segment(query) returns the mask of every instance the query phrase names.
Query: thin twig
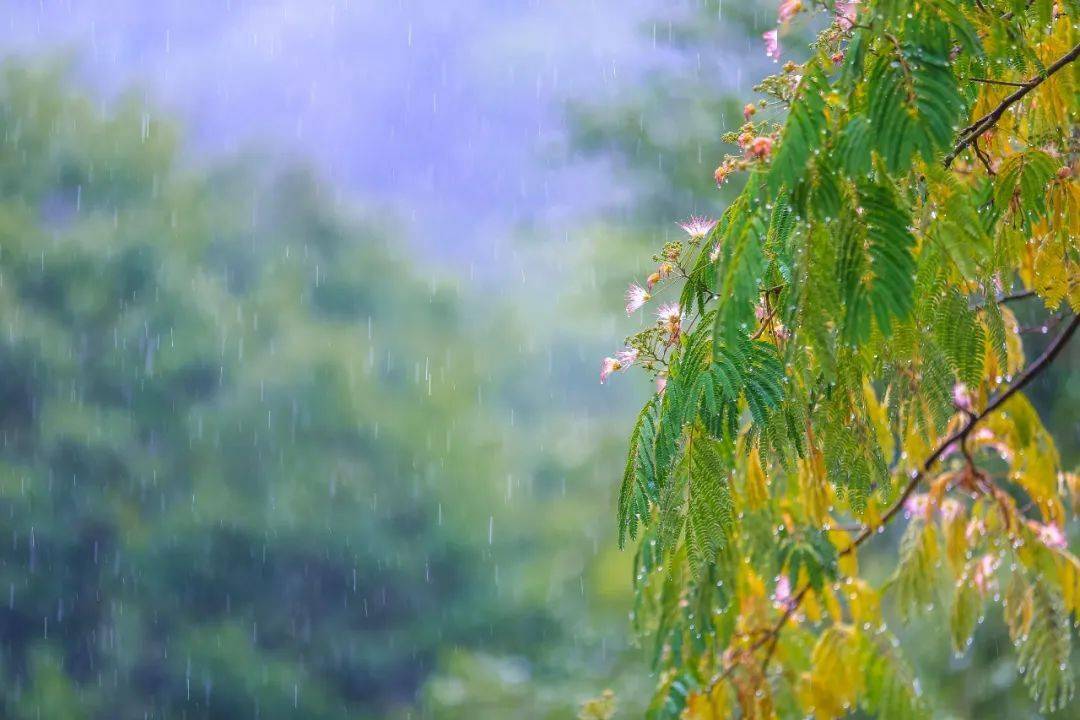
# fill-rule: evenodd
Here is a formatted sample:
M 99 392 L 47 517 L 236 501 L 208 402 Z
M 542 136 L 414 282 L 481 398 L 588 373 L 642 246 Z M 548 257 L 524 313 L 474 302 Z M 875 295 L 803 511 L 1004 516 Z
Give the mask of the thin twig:
M 964 129 L 960 132 L 961 138 L 953 149 L 944 160 L 944 165 L 947 169 L 956 157 L 966 148 L 985 132 L 995 125 L 1008 108 L 1020 100 L 1058 71 L 1080 56 L 1080 44 L 1077 44 L 1067 53 L 1046 68 L 1045 73 L 1037 76 L 1024 83 L 1016 90 L 1005 98 L 991 111 Z
M 1016 301 L 1029 298 L 1035 295 L 1035 290 L 1026 290 L 1009 294 L 999 295 L 995 300 L 1000 304 L 1005 304 Z
M 1038 325 L 1032 326 L 1027 326 L 1019 328 L 1018 333 L 1023 334 L 1046 334 L 1051 330 L 1057 327 L 1066 316 L 1063 314 L 1056 314 L 1051 316 L 1044 322 Z
M 997 295 L 994 300 L 998 304 L 1007 304 L 1032 297 L 1036 294 L 1034 290 L 1027 290 L 1014 293 L 1005 294 L 1005 293 Z M 970 310 L 978 310 L 986 307 L 986 300 L 971 306 Z
M 977 137 L 972 143 L 971 147 L 972 147 L 977 157 L 983 165 L 988 175 L 993 176 L 996 174 L 992 166 L 989 156 L 979 146 Z
M 961 79 L 973 82 L 978 82 L 988 84 L 1015 87 L 1025 87 L 1027 83 L 1021 82 L 1005 81 L 987 78 L 973 77 L 968 78 L 961 78 Z
M 752 340 L 758 340 L 761 336 L 769 326 L 772 319 L 777 312 L 778 306 L 770 310 L 765 318 L 761 321 L 761 325 L 750 338 Z

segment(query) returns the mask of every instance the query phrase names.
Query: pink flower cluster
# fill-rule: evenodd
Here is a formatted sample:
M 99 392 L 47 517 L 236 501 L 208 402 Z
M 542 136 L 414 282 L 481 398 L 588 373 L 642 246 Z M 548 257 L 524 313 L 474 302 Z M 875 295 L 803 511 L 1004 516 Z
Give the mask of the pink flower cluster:
M 837 26 L 845 32 L 851 30 L 855 24 L 859 0 L 836 0 L 834 5 L 835 21 Z M 806 6 L 802 0 L 781 0 L 777 12 L 777 22 L 778 28 L 782 28 L 790 22 L 794 16 L 805 10 Z M 778 29 L 771 29 L 762 34 L 766 55 L 776 61 L 780 59 L 782 51 L 779 39 Z M 838 60 L 835 55 L 832 61 L 837 62 L 842 61 L 842 53 Z
M 953 400 L 954 404 L 958 409 L 967 413 L 974 413 L 974 400 L 972 395 L 966 384 L 962 383 L 957 383 L 953 389 Z
M 912 517 L 926 519 L 932 514 L 933 508 L 929 494 L 918 493 L 910 496 L 904 501 L 904 508 L 908 515 Z
M 854 27 L 857 13 L 859 0 L 837 0 L 835 7 L 835 11 L 837 18 L 836 23 L 842 30 L 847 31 Z
M 602 362 L 600 377 L 601 384 L 603 384 L 612 373 L 624 370 L 628 368 L 636 362 L 638 355 L 637 349 L 627 348 L 616 353 L 614 357 L 605 357 Z
M 1044 524 L 1029 520 L 1028 524 L 1039 540 L 1041 542 L 1048 547 L 1056 549 L 1067 549 L 1067 541 L 1064 532 L 1058 525 L 1050 523 Z

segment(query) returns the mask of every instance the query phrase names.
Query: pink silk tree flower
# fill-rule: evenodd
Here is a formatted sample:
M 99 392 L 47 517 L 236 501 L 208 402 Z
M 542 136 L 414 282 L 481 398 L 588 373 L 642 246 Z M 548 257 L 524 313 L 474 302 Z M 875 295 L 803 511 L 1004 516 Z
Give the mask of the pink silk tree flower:
M 602 362 L 600 377 L 601 384 L 603 384 L 612 373 L 625 370 L 636 362 L 638 355 L 638 350 L 632 348 L 628 348 L 616 353 L 614 357 L 605 357 Z
M 952 498 L 945 498 L 940 505 L 940 510 L 942 517 L 951 522 L 960 516 L 964 509 L 963 504 Z
M 669 333 L 669 341 L 673 343 L 679 336 L 681 329 L 681 310 L 678 303 L 669 303 L 661 306 L 658 310 L 657 316 L 659 324 Z
M 1065 549 L 1067 546 L 1067 541 L 1062 529 L 1053 523 L 1043 524 L 1030 520 L 1029 524 L 1031 528 L 1036 534 L 1041 542 L 1048 547 L 1059 549 Z
M 645 305 L 652 297 L 647 290 L 636 283 L 632 283 L 629 287 L 626 296 L 626 311 L 627 315 L 631 315 Z
M 691 216 L 688 220 L 677 223 L 679 227 L 683 229 L 692 240 L 699 240 L 705 237 L 713 228 L 716 224 L 715 220 L 701 216 Z
M 768 159 L 771 155 L 773 146 L 773 138 L 766 136 L 757 136 L 749 143 L 747 151 L 749 155 L 762 160 Z
M 840 28 L 846 31 L 854 27 L 857 10 L 858 0 L 837 0 L 835 5 L 836 21 Z
M 763 33 L 762 37 L 765 44 L 766 55 L 775 60 L 779 60 L 781 55 L 781 50 L 778 37 L 778 33 L 776 29 L 772 29 Z
M 780 575 L 777 580 L 776 587 L 773 598 L 776 603 L 786 608 L 791 601 L 791 584 L 787 575 Z
M 722 250 L 721 243 L 717 242 L 716 246 L 710 251 L 709 258 L 710 262 L 716 262 L 719 258 Z
M 930 496 L 924 493 L 922 494 L 915 494 L 909 497 L 904 503 L 904 508 L 911 516 L 916 517 L 928 518 L 931 511 Z
M 782 24 L 787 22 L 795 15 L 803 10 L 804 6 L 801 0 L 783 0 L 780 4 L 778 10 L 778 22 Z
M 961 410 L 970 413 L 974 413 L 974 401 L 971 393 L 966 384 L 962 383 L 957 383 L 953 389 L 953 401 L 955 406 Z

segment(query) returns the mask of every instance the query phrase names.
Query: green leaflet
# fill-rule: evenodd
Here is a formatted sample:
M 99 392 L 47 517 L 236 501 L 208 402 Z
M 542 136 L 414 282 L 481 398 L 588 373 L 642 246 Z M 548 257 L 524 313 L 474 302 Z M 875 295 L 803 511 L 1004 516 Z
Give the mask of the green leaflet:
M 994 288 L 991 284 L 987 284 L 984 290 L 985 300 L 983 304 L 984 317 L 988 332 L 988 341 L 1000 368 L 1005 368 L 1007 364 L 1006 329 L 1000 305 L 996 301 L 996 293 Z
M 808 234 L 806 247 L 802 255 L 804 286 L 798 299 L 798 324 L 801 333 L 809 344 L 817 363 L 828 378 L 834 377 L 836 371 L 834 315 L 841 306 L 841 287 L 836 270 L 837 264 L 837 244 L 832 234 L 823 227 Z
M 1040 711 L 1049 712 L 1066 707 L 1075 692 L 1074 680 L 1069 670 L 1069 660 L 1071 649 L 1071 630 L 1068 615 L 1063 606 L 1061 596 L 1040 578 L 1031 585 L 1032 617 L 1030 626 L 1020 645 L 1018 661 L 1026 684 L 1034 697 L 1040 700 Z
M 861 408 L 851 403 L 850 393 L 836 393 L 840 395 L 826 403 L 826 411 L 821 418 L 820 433 L 823 439 L 823 450 L 828 473 L 840 496 L 844 498 L 853 512 L 858 515 L 864 512 L 870 494 L 875 485 L 887 493 L 889 476 L 886 464 L 874 435 L 865 425 L 861 415 L 855 415 Z
M 871 151 L 874 147 L 871 119 L 865 116 L 855 116 L 845 125 L 838 138 L 835 158 L 847 175 L 852 178 L 864 178 L 870 173 L 872 166 L 872 156 Z
M 728 235 L 722 240 L 716 282 L 716 313 L 713 334 L 714 343 L 726 342 L 730 344 L 753 331 L 754 323 L 754 307 L 758 299 L 759 285 L 765 266 L 765 258 L 760 237 L 764 233 L 758 210 L 749 206 L 748 196 L 745 192 L 737 203 L 741 206 L 737 217 L 733 218 Z
M 690 672 L 684 672 L 672 679 L 658 694 L 646 715 L 647 720 L 678 720 L 686 706 L 689 693 L 698 686 Z
M 910 229 L 910 213 L 901 205 L 892 188 L 882 184 L 862 184 L 858 186 L 859 203 L 863 211 L 862 220 L 865 224 L 869 270 L 872 276 L 867 287 L 867 302 L 883 336 L 888 337 L 891 333 L 893 320 L 905 320 L 912 308 L 914 280 L 916 267 L 912 252 L 914 241 Z M 865 338 L 865 320 L 858 337 Z M 853 304 L 860 301 L 856 298 L 852 298 Z
M 953 288 L 938 305 L 933 328 L 936 340 L 960 381 L 972 387 L 977 386 L 983 371 L 985 333 L 966 297 Z
M 885 338 L 891 334 L 894 321 L 901 321 L 907 318 L 912 308 L 916 264 L 912 252 L 914 241 L 910 228 L 911 219 L 908 209 L 901 204 L 894 191 L 888 185 L 865 182 L 857 186 L 858 209 L 847 209 L 838 227 L 839 245 L 836 261 L 836 276 L 844 306 L 843 337 L 847 343 L 863 344 L 870 338 L 872 319 Z
M 978 590 L 970 580 L 970 575 L 966 575 L 956 586 L 953 597 L 953 601 L 950 611 L 950 633 L 954 652 L 961 654 L 966 652 L 971 640 L 983 609 L 983 599 Z
M 957 42 L 965 52 L 981 60 L 984 55 L 982 44 L 977 31 L 956 3 L 951 0 L 935 0 L 934 5 L 948 23 L 952 30 L 953 36 Z
M 659 397 L 654 395 L 643 407 L 638 416 L 631 434 L 628 455 L 623 475 L 618 502 L 618 527 L 619 537 L 618 542 L 620 549 L 624 547 L 627 534 L 632 539 L 636 539 L 639 518 L 647 517 L 648 509 L 648 493 L 642 482 L 643 479 L 638 469 L 642 462 L 648 462 L 647 455 L 642 454 L 642 432 L 659 402 Z
M 711 386 L 718 388 L 726 402 L 736 403 L 741 396 L 746 402 L 755 424 L 764 427 L 771 412 L 780 406 L 784 398 L 785 375 L 783 366 L 774 347 L 767 343 L 742 338 L 729 345 L 721 345 L 714 348 L 713 362 L 709 370 Z
M 830 91 L 829 83 L 819 63 L 814 62 L 800 81 L 797 97 L 787 118 L 779 148 L 773 160 L 767 181 L 768 189 L 774 193 L 782 186 L 792 187 L 805 176 L 807 163 L 816 148 L 823 144 L 822 139 L 826 131 L 825 108 L 825 99 Z
M 689 469 L 689 456 L 685 453 L 679 455 L 679 461 L 671 474 L 661 488 L 657 508 L 657 529 L 656 540 L 661 553 L 671 554 L 677 547 L 684 528 L 686 517 L 685 508 Z
M 890 173 L 900 174 L 908 170 L 916 153 L 920 154 L 927 163 L 936 163 L 940 154 L 952 145 L 956 127 L 965 106 L 949 64 L 950 36 L 948 26 L 936 19 L 921 14 L 905 23 L 905 34 L 899 47 L 888 47 L 871 66 L 867 79 L 865 114 L 869 120 L 873 146 L 880 155 Z
M 955 411 L 952 400 L 952 387 L 954 383 L 949 363 L 944 354 L 932 339 L 924 337 L 921 343 L 922 356 L 920 394 L 927 404 L 935 425 L 935 432 L 942 432 Z
M 899 610 L 902 618 L 906 619 L 921 606 L 933 601 L 936 587 L 936 575 L 935 564 L 938 550 L 935 526 L 925 522 L 919 518 L 913 518 L 905 530 L 900 544 L 898 565 L 886 586 L 895 590 Z
M 896 648 L 883 649 L 865 635 L 861 635 L 866 661 L 865 667 L 866 691 L 861 703 L 865 710 L 879 720 L 920 720 L 931 717 L 930 710 L 916 689 L 913 672 L 907 662 L 899 656 Z
M 843 308 L 843 338 L 849 343 L 864 342 L 870 335 L 870 323 L 865 290 L 862 280 L 865 273 L 865 259 L 863 234 L 852 215 L 845 215 L 838 227 L 839 239 L 836 260 L 836 276 Z
M 826 580 L 835 580 L 838 574 L 837 551 L 824 532 L 816 529 L 807 529 L 798 537 L 783 536 L 780 546 L 780 563 L 787 566 L 787 573 L 792 587 L 800 587 L 799 577 L 802 570 L 806 571 L 809 584 L 814 590 L 820 592 Z
M 831 161 L 825 157 L 819 157 L 814 165 L 814 171 L 810 188 L 808 201 L 810 213 L 818 220 L 825 222 L 839 216 L 843 208 L 845 191 L 841 175 Z
M 1046 186 L 1059 166 L 1050 156 L 1043 152 L 1034 149 L 1012 156 L 1004 162 L 996 179 L 993 197 L 994 207 L 1000 214 L 1010 210 L 1014 196 L 1018 198 L 1023 209 L 1018 217 L 1024 229 L 1046 214 Z
M 992 241 L 984 223 L 983 213 L 980 209 L 980 197 L 961 185 L 953 175 L 937 165 L 929 165 L 926 172 L 928 178 L 938 189 L 937 196 L 945 198 L 934 209 L 934 218 L 927 233 L 965 275 L 975 277 L 988 274 L 992 253 Z
M 689 470 L 689 517 L 688 540 L 695 569 L 699 572 L 702 565 L 712 562 L 719 550 L 726 546 L 735 523 L 735 511 L 728 474 L 731 469 L 716 446 L 716 442 L 702 435 L 695 435 L 688 440 Z
M 776 197 L 773 207 L 768 227 L 766 232 L 764 248 L 767 254 L 774 257 L 778 254 L 785 252 L 796 225 L 796 218 L 788 197 L 784 192 Z

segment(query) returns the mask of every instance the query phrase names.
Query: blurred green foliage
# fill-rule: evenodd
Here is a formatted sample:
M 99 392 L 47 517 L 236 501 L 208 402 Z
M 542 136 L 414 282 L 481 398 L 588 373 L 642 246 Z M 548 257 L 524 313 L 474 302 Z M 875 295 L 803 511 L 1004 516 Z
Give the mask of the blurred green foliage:
M 498 570 L 521 546 L 511 507 L 501 512 L 504 445 L 481 397 L 490 369 L 453 285 L 408 265 L 394 226 L 347 212 L 305 171 L 256 158 L 207 172 L 184 167 L 175 131 L 129 97 L 107 111 L 66 89 L 62 72 L 7 65 L 0 76 L 0 504 L 6 532 L 0 555 L 0 715 L 7 717 L 274 717 L 354 718 L 408 705 L 445 648 L 482 646 L 493 653 L 521 650 L 559 631 L 541 596 L 503 591 Z

